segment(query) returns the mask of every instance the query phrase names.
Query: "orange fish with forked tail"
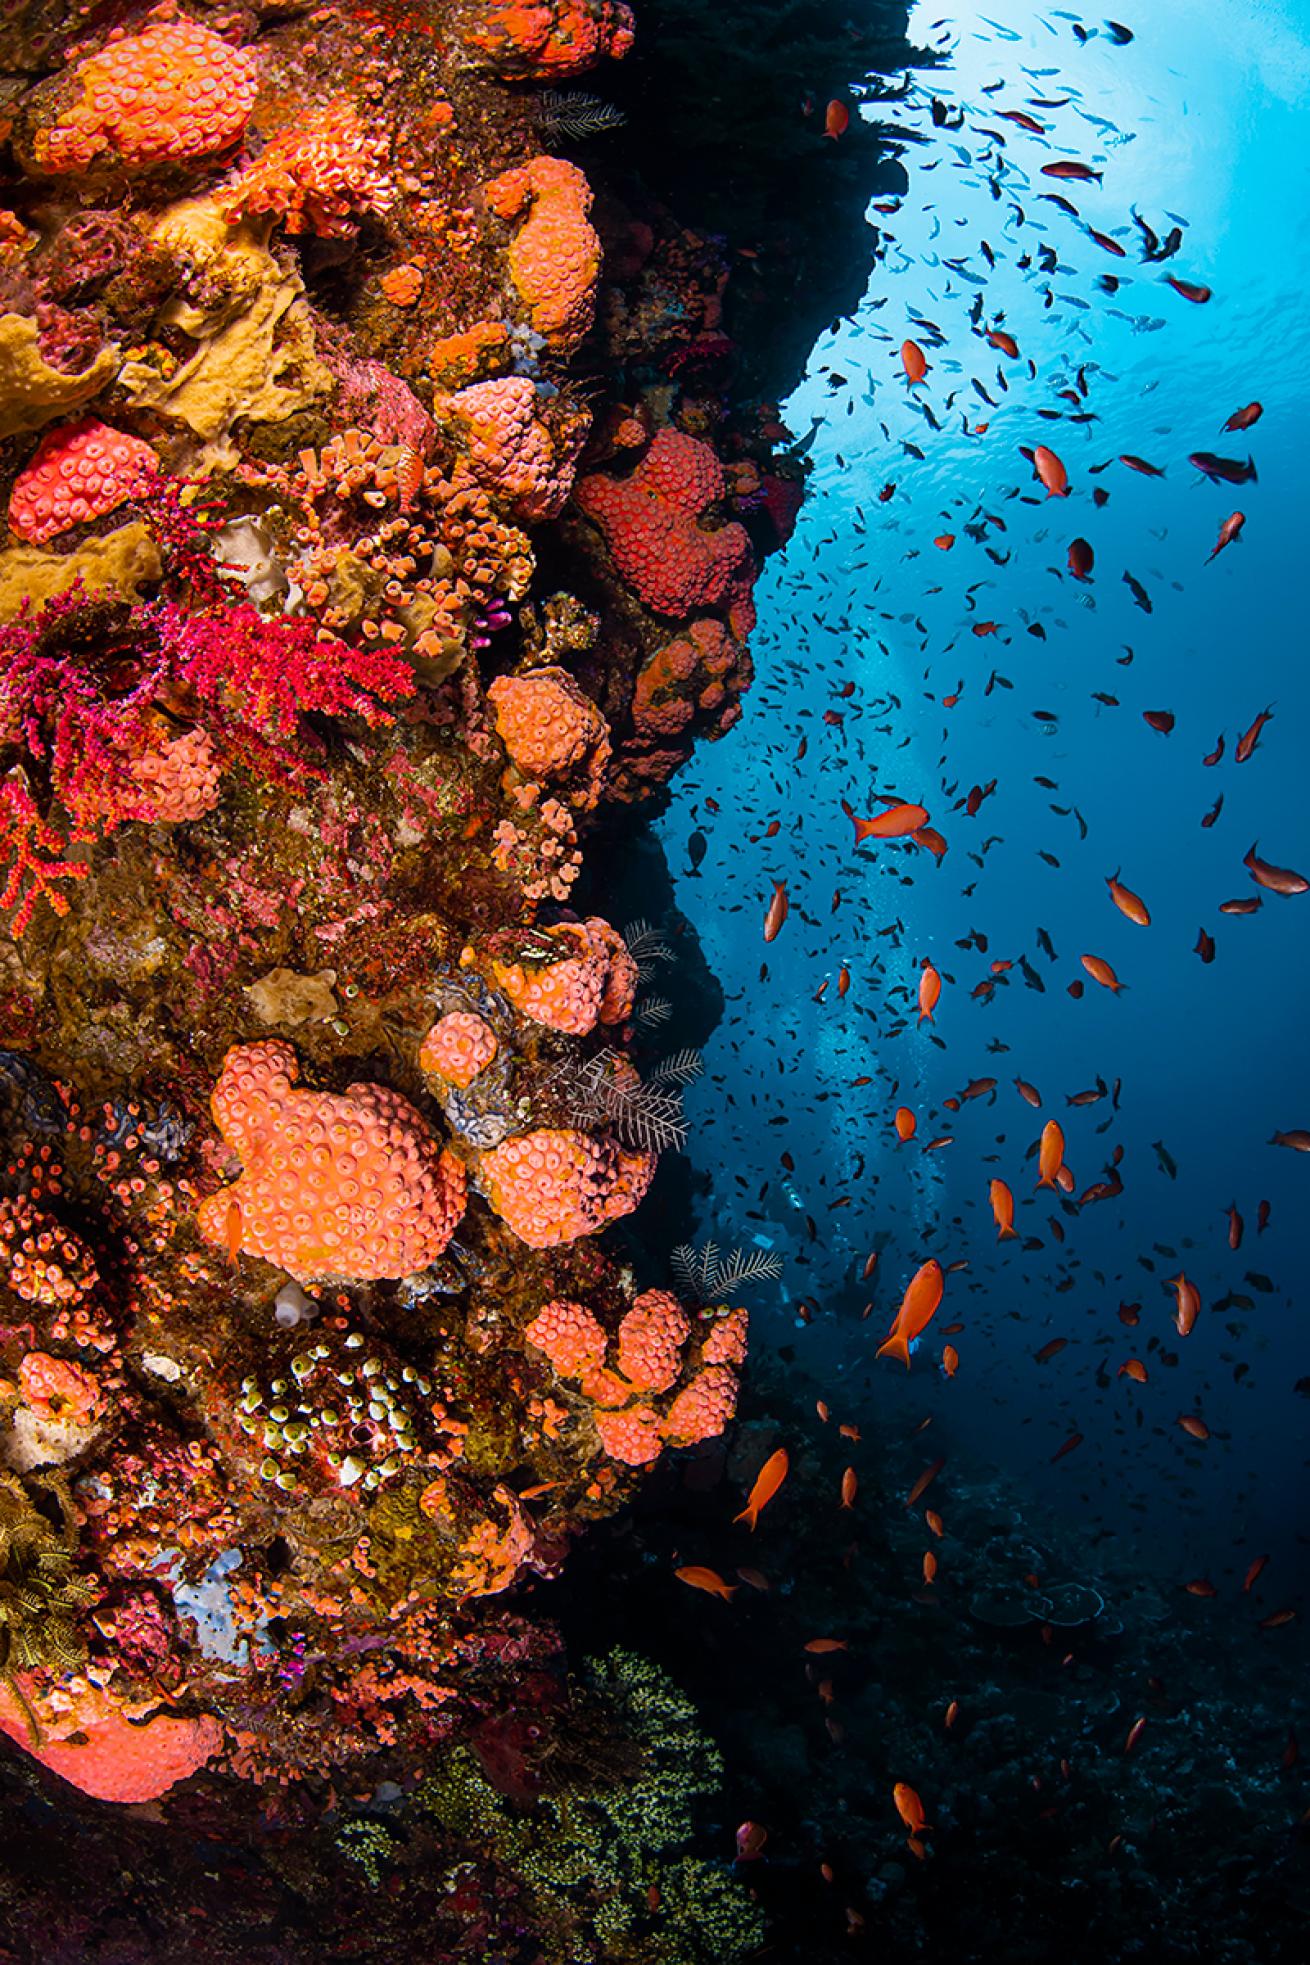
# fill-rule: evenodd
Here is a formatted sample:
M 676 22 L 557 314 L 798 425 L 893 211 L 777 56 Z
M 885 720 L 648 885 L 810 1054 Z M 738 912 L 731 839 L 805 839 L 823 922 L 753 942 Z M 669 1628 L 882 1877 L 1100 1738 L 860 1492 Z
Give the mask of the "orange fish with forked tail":
M 929 365 L 922 349 L 914 339 L 905 339 L 900 350 L 902 362 L 907 378 L 911 385 L 916 385 L 923 380 L 928 370 Z
M 889 1335 L 875 1354 L 879 1358 L 887 1354 L 900 1359 L 910 1369 L 910 1346 L 928 1326 L 941 1303 L 944 1289 L 944 1273 L 937 1259 L 929 1259 L 919 1269 L 909 1283 Z
M 765 1462 L 756 1478 L 749 1495 L 746 1507 L 734 1520 L 739 1521 L 746 1520 L 752 1532 L 757 1525 L 760 1512 L 777 1493 L 785 1480 L 789 1470 L 789 1457 L 785 1448 L 778 1448 Z
M 1063 1132 L 1058 1122 L 1051 1120 L 1044 1127 L 1040 1138 L 1038 1187 L 1054 1187 L 1063 1166 L 1065 1143 Z
M 1015 1238 L 1016 1232 L 1013 1226 L 1014 1206 L 1014 1196 L 1008 1184 L 1000 1178 L 993 1178 L 989 1184 L 989 1197 L 998 1232 L 997 1239 Z
M 930 961 L 925 959 L 922 968 L 918 992 L 919 1014 L 918 1022 L 933 1021 L 933 1011 L 941 995 L 942 983 L 940 975 Z
M 926 809 L 917 804 L 900 802 L 869 818 L 859 818 L 844 799 L 843 809 L 852 822 L 855 830 L 855 842 L 857 846 L 867 838 L 890 839 L 912 835 L 925 825 L 929 815 Z
M 737 1586 L 727 1584 L 717 1571 L 704 1566 L 690 1565 L 676 1569 L 674 1573 L 677 1579 L 694 1588 L 730 1601 Z

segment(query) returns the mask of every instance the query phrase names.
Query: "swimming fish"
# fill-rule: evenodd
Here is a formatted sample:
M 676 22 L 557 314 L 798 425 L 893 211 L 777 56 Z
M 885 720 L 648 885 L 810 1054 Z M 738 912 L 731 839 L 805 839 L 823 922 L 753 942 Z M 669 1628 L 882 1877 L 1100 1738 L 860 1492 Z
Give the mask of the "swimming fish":
M 1040 1138 L 1038 1187 L 1053 1187 L 1064 1160 L 1065 1141 L 1063 1131 L 1057 1121 L 1049 1120 L 1044 1127 Z
M 1178 1276 L 1169 1280 L 1175 1291 L 1176 1300 L 1175 1323 L 1180 1336 L 1188 1336 L 1194 1327 L 1201 1307 L 1200 1293 L 1182 1271 Z
M 776 938 L 787 918 L 789 906 L 786 884 L 782 882 L 774 882 L 774 893 L 765 917 L 763 936 L 766 943 L 770 943 Z
M 1244 513 L 1237 509 L 1222 523 L 1215 546 L 1207 557 L 1206 565 L 1213 559 L 1240 536 L 1246 522 Z
M 674 1573 L 677 1579 L 698 1590 L 720 1597 L 729 1602 L 737 1586 L 727 1584 L 715 1569 L 697 1565 L 677 1568 Z
M 789 1470 L 789 1457 L 785 1448 L 780 1448 L 768 1457 L 755 1480 L 749 1494 L 746 1507 L 733 1521 L 746 1520 L 752 1533 L 757 1525 L 760 1512 L 777 1493 L 785 1480 Z
M 1037 476 L 1046 488 L 1048 496 L 1068 496 L 1068 476 L 1064 464 L 1055 452 L 1045 445 L 1037 445 L 1033 452 L 1033 464 Z
M 907 338 L 902 344 L 900 352 L 904 370 L 908 380 L 912 386 L 922 381 L 928 371 L 929 365 L 922 349 L 916 341 Z
M 931 962 L 925 959 L 921 970 L 918 993 L 919 1013 L 918 1022 L 933 1021 L 933 1011 L 940 998 L 942 986 L 941 977 Z
M 904 1782 L 896 1782 L 893 1791 L 893 1802 L 902 1821 L 914 1835 L 930 1831 L 921 1799 L 914 1789 Z
M 1148 908 L 1138 895 L 1121 884 L 1117 874 L 1107 879 L 1110 896 L 1117 908 L 1131 921 L 1137 925 L 1150 926 L 1151 917 Z
M 1006 1182 L 999 1178 L 992 1178 L 989 1184 L 989 1198 L 997 1228 L 997 1241 L 1016 1237 L 1016 1232 L 1012 1225 L 1015 1205 L 1012 1191 Z
M 917 1271 L 908 1286 L 888 1337 L 875 1353 L 876 1358 L 888 1355 L 901 1359 L 908 1371 L 910 1367 L 910 1346 L 928 1326 L 940 1305 L 944 1289 L 944 1274 L 941 1264 L 934 1258 L 930 1258 Z
M 1276 866 L 1258 857 L 1255 842 L 1244 857 L 1243 862 L 1250 872 L 1252 878 L 1262 887 L 1286 897 L 1300 895 L 1310 890 L 1310 881 L 1296 871 Z

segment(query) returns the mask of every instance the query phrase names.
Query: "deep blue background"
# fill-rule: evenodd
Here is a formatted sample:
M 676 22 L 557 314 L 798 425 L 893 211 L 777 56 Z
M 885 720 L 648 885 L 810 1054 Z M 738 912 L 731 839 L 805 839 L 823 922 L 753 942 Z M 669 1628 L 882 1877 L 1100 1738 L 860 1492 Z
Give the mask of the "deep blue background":
M 799 436 L 818 418 L 811 497 L 790 547 L 759 585 L 758 681 L 741 726 L 678 779 L 663 835 L 676 870 L 696 826 L 710 838 L 702 875 L 677 890 L 731 999 L 689 1103 L 693 1159 L 712 1172 L 716 1239 L 772 1241 L 788 1259 L 782 1290 L 755 1318 L 756 1345 L 797 1344 L 801 1367 L 867 1424 L 897 1427 L 933 1409 L 939 1431 L 1090 1522 L 1129 1535 L 1165 1576 L 1208 1575 L 1229 1595 L 1255 1553 L 1275 1554 L 1254 1608 L 1296 1599 L 1310 1403 L 1292 1388 L 1310 1369 L 1306 1292 L 1308 1158 L 1267 1145 L 1273 1128 L 1310 1127 L 1304 1028 L 1310 899 L 1268 896 L 1253 918 L 1221 916 L 1221 900 L 1256 892 L 1241 862 L 1248 847 L 1308 873 L 1305 458 L 1310 428 L 1309 196 L 1310 14 L 1250 0 L 1215 9 L 1169 0 L 1125 11 L 1133 44 L 1075 37 L 1075 16 L 1001 0 L 988 15 L 921 8 L 910 37 L 952 51 L 948 67 L 916 81 L 901 120 L 929 140 L 905 150 L 911 192 L 896 214 L 869 214 L 888 236 L 862 309 L 821 342 L 785 417 Z M 912 1269 L 929 1253 L 966 1261 L 909 1374 L 870 1361 Z M 1080 1192 L 1122 1143 L 1123 1198 L 1066 1215 L 1035 1195 L 1029 1151 L 1049 1116 L 1060 1118 Z M 840 799 L 867 813 L 875 791 L 921 801 L 950 844 L 943 864 L 901 846 L 854 847 Z M 993 1173 L 1008 1179 L 1038 1250 L 996 1246 L 986 1192 Z M 901 1022 L 924 955 L 947 977 L 935 1025 L 945 1048 Z M 1243 457 L 1251 449 L 1258 485 L 1209 485 L 1186 462 L 1195 448 Z M 1071 496 L 1046 500 L 1017 447 L 1047 442 L 1068 466 Z M 1164 1280 L 1183 1266 L 1206 1303 L 1193 1335 L 1179 1341 Z M 1140 264 L 1134 206 L 1162 237 L 1180 219 L 1185 243 L 1167 267 Z M 1104 886 L 1116 869 L 1152 910 L 1149 930 L 1124 920 Z M 1084 368 L 1094 423 L 1043 420 Z M 789 883 L 791 919 L 767 950 L 761 926 L 773 879 Z M 1059 192 L 1128 252 L 1114 259 L 1040 192 Z M 1104 171 L 1101 186 L 1045 180 L 1038 167 L 1065 155 Z M 1022 359 L 1004 360 L 969 325 L 980 293 L 984 325 L 1005 322 Z M 933 363 L 925 386 L 908 390 L 897 351 L 913 333 Z M 1125 450 L 1166 467 L 1163 480 L 1088 468 Z M 1122 1080 L 1121 1107 L 1064 1105 L 1097 1077 Z M 1236 736 L 1270 703 L 1276 711 L 1250 761 L 1234 765 Z M 1206 566 L 1221 521 L 1237 506 L 1248 514 L 1244 539 Z M 1109 959 L 1127 987 L 1116 997 L 1083 976 L 1082 952 Z M 1082 534 L 1097 554 L 1089 585 L 1069 579 L 1065 552 Z M 1266 413 L 1249 435 L 1220 436 L 1222 420 L 1253 397 Z M 952 1116 L 940 1103 L 984 1073 L 1000 1088 Z M 958 1377 L 940 1377 L 941 1325 L 960 1318 Z M 989 1004 L 969 995 L 996 957 L 1017 963 Z M 1162 282 L 1166 269 L 1214 288 L 1209 305 L 1193 306 Z M 918 1141 L 898 1146 L 891 1117 L 899 1101 L 918 1113 Z M 966 111 L 962 130 L 933 129 L 931 94 Z M 963 529 L 984 510 L 1005 522 L 986 530 L 1001 567 Z M 1228 1251 L 1224 1209 L 1235 1200 L 1247 1222 L 1242 1250 Z M 971 820 L 953 802 L 995 777 L 997 789 Z M 1021 108 L 1051 127 L 1041 138 L 997 117 Z M 1193 1444 L 1175 1422 L 1200 1412 L 1214 1437 Z M 1148 1363 L 1146 1387 L 1115 1375 L 1129 1355 Z M 1128 568 L 1153 597 L 1148 618 L 1121 579 Z M 1054 1468 L 1049 1457 L 1075 1428 L 1085 1444 Z M 1019 1073 L 1044 1095 L 1034 1113 L 1012 1087 Z M 822 1309 L 798 1336 L 794 1304 L 805 1296 Z M 1218 944 L 1211 966 L 1192 952 L 1201 926 Z M 1178 720 L 1166 738 L 1141 717 L 1163 708 Z M 870 1247 L 883 1250 L 873 1286 L 858 1279 Z M 1070 1341 L 1047 1365 L 1032 1355 L 1055 1335 Z M 1121 1300 L 1143 1305 L 1136 1331 L 1118 1321 Z M 955 945 L 975 929 L 989 937 L 987 955 Z M 1225 807 L 1210 831 L 1199 820 L 1222 790 Z M 1259 1199 L 1272 1203 L 1269 1232 L 1255 1237 Z M 1054 965 L 1037 948 L 1039 924 L 1059 951 Z M 1254 1307 L 1213 1310 L 1231 1288 Z M 798 1165 L 788 1194 L 779 1161 L 786 1149 Z M 1021 953 L 1046 985 L 1024 986 Z M 1201 766 L 1223 731 L 1224 762 Z M 1013 685 L 983 693 L 993 667 Z

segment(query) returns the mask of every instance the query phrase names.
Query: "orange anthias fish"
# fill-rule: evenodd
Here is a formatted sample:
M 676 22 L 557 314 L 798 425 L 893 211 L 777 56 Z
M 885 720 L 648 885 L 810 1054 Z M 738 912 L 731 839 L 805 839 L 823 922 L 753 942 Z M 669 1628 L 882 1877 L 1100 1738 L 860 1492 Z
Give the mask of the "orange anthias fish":
M 226 1215 L 226 1244 L 229 1257 L 234 1266 L 238 1263 L 241 1251 L 242 1237 L 242 1209 L 239 1201 L 234 1197 L 229 1203 Z
M 1054 1187 L 1064 1159 L 1065 1142 L 1062 1129 L 1057 1121 L 1051 1120 L 1045 1124 L 1040 1138 L 1038 1187 Z
M 943 1347 L 942 1360 L 942 1367 L 944 1374 L 948 1379 L 954 1377 L 958 1371 L 959 1361 L 959 1354 L 955 1347 L 948 1343 Z
M 1148 1375 L 1146 1366 L 1138 1358 L 1130 1358 L 1118 1368 L 1117 1376 L 1127 1376 L 1135 1382 L 1143 1384 L 1148 1383 Z
M 766 943 L 771 943 L 777 936 L 787 918 L 789 907 L 786 885 L 781 882 L 775 882 L 773 897 L 766 913 L 763 932 Z
M 904 1142 L 913 1137 L 917 1129 L 917 1121 L 915 1115 L 908 1107 L 900 1106 L 894 1116 L 895 1127 L 900 1141 Z
M 897 1782 L 893 1790 L 893 1800 L 900 1818 L 913 1835 L 930 1831 L 922 1803 L 916 1791 L 906 1783 Z
M 1235 762 L 1240 763 L 1247 761 L 1256 749 L 1263 726 L 1273 717 L 1273 710 L 1271 705 L 1258 715 L 1236 743 L 1234 754 Z
M 890 1333 L 875 1355 L 879 1357 L 890 1355 L 901 1359 L 908 1370 L 910 1366 L 910 1344 L 918 1338 L 931 1321 L 941 1303 L 944 1289 L 944 1273 L 940 1263 L 934 1258 L 924 1263 L 909 1283 Z
M 1121 884 L 1117 873 L 1107 879 L 1110 896 L 1115 905 L 1135 925 L 1149 926 L 1151 921 L 1149 910 L 1139 896 Z
M 1263 414 L 1262 404 L 1258 401 L 1253 401 L 1232 413 L 1225 422 L 1222 427 L 1225 432 L 1241 431 L 1250 428 Z
M 989 1198 L 997 1228 L 997 1241 L 1017 1236 L 1013 1226 L 1014 1198 L 1012 1191 L 1006 1182 L 999 1178 L 992 1178 L 989 1184 Z
M 840 1491 L 841 1495 L 840 1506 L 844 1509 L 852 1509 L 858 1490 L 858 1478 L 854 1469 L 848 1466 L 843 1473 Z
M 859 845 L 867 838 L 890 839 L 911 835 L 924 826 L 929 816 L 927 810 L 920 805 L 909 803 L 896 803 L 880 813 L 868 818 L 859 818 L 843 800 L 843 807 L 855 828 L 855 844 Z
M 757 1525 L 760 1512 L 777 1493 L 787 1476 L 789 1469 L 789 1457 L 786 1449 L 779 1448 L 767 1459 L 756 1478 L 747 1500 L 747 1506 L 734 1520 L 747 1521 L 752 1533 Z
M 911 1509 L 933 1483 L 941 1472 L 945 1464 L 944 1456 L 929 1464 L 916 1480 L 907 1496 L 905 1506 Z
M 1099 984 L 1117 994 L 1123 987 L 1111 965 L 1101 957 L 1085 954 L 1080 958 L 1082 965 L 1093 978 Z
M 1178 1276 L 1169 1280 L 1174 1288 L 1176 1297 L 1175 1323 L 1181 1337 L 1189 1335 L 1195 1325 L 1200 1309 L 1200 1293 L 1181 1271 Z
M 1207 557 L 1206 565 L 1240 536 L 1246 522 L 1245 513 L 1236 509 L 1221 525 L 1216 543 Z
M 906 339 L 902 344 L 900 352 L 903 366 L 907 377 L 911 385 L 916 385 L 924 379 L 929 367 L 922 348 L 913 339 Z
M 1242 860 L 1256 883 L 1282 896 L 1295 896 L 1310 891 L 1310 881 L 1294 870 L 1276 866 L 1258 857 L 1255 843 Z
M 1048 496 L 1068 496 L 1068 475 L 1065 467 L 1056 453 L 1047 446 L 1037 445 L 1033 453 L 1033 462 L 1035 473 L 1046 488 Z
M 925 959 L 922 968 L 918 991 L 919 1013 L 918 1022 L 933 1021 L 933 1011 L 940 998 L 942 985 L 941 978 L 932 963 Z
M 693 1565 L 675 1569 L 675 1576 L 689 1586 L 729 1601 L 737 1586 L 727 1584 L 715 1569 Z
M 848 106 L 834 98 L 828 103 L 825 118 L 824 137 L 836 141 L 847 131 L 850 121 L 850 112 Z

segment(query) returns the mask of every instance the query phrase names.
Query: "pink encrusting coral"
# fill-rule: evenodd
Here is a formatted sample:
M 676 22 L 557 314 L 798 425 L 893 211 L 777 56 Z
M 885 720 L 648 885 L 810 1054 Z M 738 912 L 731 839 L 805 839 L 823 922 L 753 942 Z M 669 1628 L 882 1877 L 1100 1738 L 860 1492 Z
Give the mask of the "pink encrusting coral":
M 588 218 L 593 196 L 583 171 L 560 158 L 540 156 L 499 176 L 482 188 L 487 207 L 505 222 L 522 221 L 507 249 L 511 284 L 526 307 L 530 326 L 563 353 L 571 353 L 591 326 L 601 258 L 599 239 Z
M 539 931 L 542 940 L 561 950 L 557 960 L 505 960 L 492 956 L 487 966 L 491 981 L 526 1018 L 567 1034 L 584 1035 L 599 1021 L 609 1024 L 620 1022 L 631 1012 L 638 977 L 637 966 L 618 932 L 600 917 L 590 917 L 584 922 L 567 922 Z M 465 959 L 475 961 L 475 951 L 468 950 Z
M 24 1355 L 19 1368 L 19 1386 L 25 1403 L 45 1416 L 81 1422 L 91 1417 L 100 1403 L 101 1391 L 95 1375 L 81 1366 L 41 1351 L 30 1351 Z
M 537 521 L 555 517 L 562 509 L 572 489 L 576 456 L 587 434 L 590 418 L 585 414 L 573 417 L 560 442 L 538 415 L 537 387 L 528 376 L 509 376 L 472 384 L 448 399 L 444 406 L 461 440 L 468 466 L 477 482 L 504 500 L 520 520 Z
M 598 1411 L 594 1416 L 596 1427 L 603 1449 L 610 1458 L 631 1466 L 649 1465 L 659 1457 L 664 1445 L 662 1425 L 658 1414 L 650 1406 L 639 1405 L 615 1412 Z
M 666 1437 L 677 1444 L 694 1444 L 716 1436 L 722 1432 L 735 1411 L 738 1388 L 736 1373 L 724 1366 L 711 1365 L 703 1368 L 675 1398 L 665 1420 Z
M 495 679 L 487 694 L 495 712 L 497 730 L 515 766 L 529 780 L 549 782 L 568 780 L 571 801 L 588 809 L 594 807 L 602 791 L 611 750 L 606 719 L 563 668 L 550 667 Z
M 708 442 L 667 428 L 656 435 L 637 467 L 624 478 L 595 473 L 578 481 L 576 504 L 601 530 L 617 570 L 644 603 L 656 613 L 682 619 L 700 609 L 726 607 L 747 594 L 755 574 L 747 531 L 735 520 L 712 530 L 703 523 L 710 509 L 724 498 L 726 489 L 722 465 Z
M 620 60 L 634 44 L 633 10 L 621 0 L 479 0 L 464 36 L 465 45 L 483 55 L 488 66 L 507 79 L 552 82 L 584 73 L 606 56 Z
M 122 799 L 123 816 L 143 822 L 180 823 L 197 820 L 218 805 L 221 789 L 222 767 L 213 741 L 205 730 L 197 728 L 172 737 L 162 730 L 155 741 L 128 758 L 127 771 L 138 795 Z
M 150 445 L 89 415 L 48 433 L 15 482 L 7 512 L 11 533 L 31 544 L 40 544 L 73 526 L 104 516 L 148 488 L 158 469 L 158 459 Z
M 188 1717 L 156 1712 L 141 1725 L 90 1684 L 80 1698 L 66 1697 L 62 1714 L 53 1720 L 42 1703 L 39 1742 L 33 1742 L 28 1714 L 37 1690 L 29 1674 L 19 1674 L 22 1700 L 9 1685 L 0 1682 L 0 1730 L 34 1758 L 82 1792 L 100 1800 L 127 1803 L 151 1802 L 206 1764 L 222 1746 L 222 1727 L 212 1716 Z
M 546 1304 L 524 1331 L 525 1339 L 546 1355 L 555 1371 L 562 1377 L 580 1377 L 603 1362 L 607 1344 L 606 1332 L 595 1317 L 584 1305 L 568 1299 L 554 1299 Z
M 219 195 L 220 207 L 229 219 L 269 214 L 284 222 L 289 233 L 334 237 L 351 232 L 359 215 L 384 216 L 396 200 L 396 188 L 386 168 L 385 141 L 365 130 L 352 103 L 342 98 L 277 132 L 255 160 L 246 166 Z
M 746 1358 L 748 1335 L 748 1312 L 740 1307 L 731 1309 L 717 1318 L 702 1347 L 702 1361 L 708 1365 L 740 1365 Z
M 152 24 L 136 35 L 111 34 L 104 48 L 77 64 L 70 76 L 75 96 L 52 121 L 37 128 L 29 149 L 34 169 L 51 174 L 75 173 L 104 161 L 137 167 L 168 163 L 194 164 L 218 154 L 241 138 L 258 92 L 259 66 L 253 51 L 239 49 L 195 21 L 182 19 Z
M 481 1155 L 477 1175 L 492 1208 L 522 1240 L 535 1249 L 555 1246 L 598 1232 L 606 1223 L 632 1211 L 642 1199 L 654 1173 L 657 1156 L 625 1149 L 615 1142 L 568 1129 L 544 1128 L 512 1139 Z
M 634 1387 L 647 1392 L 663 1392 L 671 1387 L 680 1373 L 683 1348 L 690 1333 L 690 1322 L 676 1299 L 667 1292 L 652 1289 L 639 1296 L 620 1324 L 618 1335 L 618 1368 Z
M 291 1045 L 271 1040 L 229 1050 L 212 1098 L 213 1118 L 244 1164 L 241 1179 L 202 1202 L 196 1214 L 203 1235 L 211 1242 L 260 1257 L 298 1277 L 397 1278 L 423 1270 L 443 1252 L 465 1210 L 465 1177 L 462 1165 L 435 1140 L 420 1114 L 399 1093 L 373 1084 L 352 1084 L 340 1095 L 299 1088 L 299 1062 Z
M 419 1053 L 420 1068 L 426 1073 L 440 1078 L 461 1089 L 467 1088 L 496 1056 L 499 1046 L 495 1033 L 483 1018 L 472 1012 L 453 1011 L 440 1018 L 427 1033 Z

